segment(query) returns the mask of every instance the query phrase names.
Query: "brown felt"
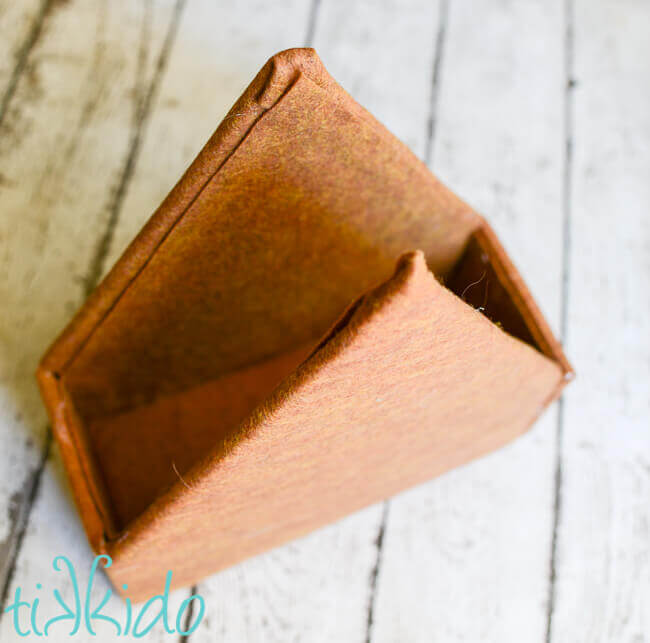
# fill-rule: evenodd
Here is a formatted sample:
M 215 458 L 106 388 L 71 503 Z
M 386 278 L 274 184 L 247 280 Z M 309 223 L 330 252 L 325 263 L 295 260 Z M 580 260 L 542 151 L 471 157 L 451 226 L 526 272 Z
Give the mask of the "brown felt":
M 152 403 L 138 407 L 116 416 L 111 416 L 95 421 L 90 427 L 102 474 L 111 492 L 116 523 L 123 527 L 139 515 L 160 493 L 183 476 L 189 469 L 217 444 L 228 437 L 246 418 L 307 356 L 313 347 L 311 344 L 261 363 L 238 371 L 183 392 L 156 398 Z M 142 455 L 147 454 L 145 464 Z
M 92 546 L 115 555 L 113 576 L 140 597 L 158 585 L 158 574 L 172 568 L 178 583 L 187 583 L 490 450 L 522 432 L 559 391 L 570 373 L 570 366 L 514 267 L 486 222 L 431 175 L 424 165 L 331 79 L 312 50 L 290 50 L 273 57 L 258 74 L 163 204 L 44 357 L 37 375 Z M 409 254 L 393 276 L 398 257 L 419 247 L 424 254 Z
M 300 77 L 275 107 L 263 117 L 194 202 L 67 371 L 66 380 L 85 420 L 118 412 L 252 364 L 319 337 L 355 296 L 389 276 L 399 254 L 418 246 L 424 249 L 432 269 L 443 274 L 453 265 L 477 219 L 459 204 L 453 217 L 438 204 L 439 186 L 417 159 L 399 145 L 341 107 L 326 92 L 307 78 Z
M 561 367 L 528 345 L 508 335 L 437 282 L 427 268 L 421 254 L 411 254 L 402 261 L 394 279 L 365 297 L 347 324 L 289 379 L 242 427 L 238 439 L 225 442 L 131 525 L 127 538 L 108 547 L 117 562 L 112 573 L 117 584 L 128 580 L 130 593 L 140 594 L 159 584 L 164 575 L 159 560 L 163 542 L 174 543 L 189 534 L 182 551 L 165 553 L 165 561 L 181 585 L 294 537 L 500 446 L 525 430 L 564 381 Z M 205 517 L 208 506 L 213 519 Z

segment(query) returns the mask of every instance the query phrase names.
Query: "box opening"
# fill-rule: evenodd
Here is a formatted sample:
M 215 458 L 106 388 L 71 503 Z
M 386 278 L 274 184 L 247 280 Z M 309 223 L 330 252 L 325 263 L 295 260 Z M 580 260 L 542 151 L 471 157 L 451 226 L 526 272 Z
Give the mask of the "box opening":
M 118 532 L 122 530 L 177 480 L 184 484 L 184 474 L 222 441 L 228 439 L 238 427 L 298 365 L 312 353 L 322 339 L 322 334 L 288 350 L 188 388 L 159 395 L 126 409 L 96 417 L 79 415 L 96 467 L 96 474 L 110 504 L 111 521 Z M 440 281 L 469 305 L 480 311 L 506 332 L 540 350 L 520 310 L 495 266 L 492 253 L 485 238 L 474 232 L 453 268 Z M 69 388 L 71 402 L 75 403 L 74 386 Z M 132 399 L 138 399 L 137 391 Z

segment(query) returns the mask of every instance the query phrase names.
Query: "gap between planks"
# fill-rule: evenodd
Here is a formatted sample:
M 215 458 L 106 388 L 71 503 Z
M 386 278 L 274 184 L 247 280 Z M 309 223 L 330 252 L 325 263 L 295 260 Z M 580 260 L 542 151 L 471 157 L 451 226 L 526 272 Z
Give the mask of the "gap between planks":
M 575 85 L 574 70 L 574 11 L 573 0 L 564 0 L 564 62 L 565 78 L 563 115 L 564 125 L 564 163 L 562 181 L 562 219 L 563 226 L 561 299 L 560 322 L 560 342 L 566 347 L 568 336 L 568 309 L 571 259 L 571 203 L 573 144 L 573 93 Z M 558 400 L 555 442 L 555 462 L 553 507 L 548 586 L 547 615 L 545 638 L 546 643 L 551 643 L 553 631 L 553 620 L 556 601 L 558 530 L 562 514 L 564 420 L 565 415 L 564 396 Z

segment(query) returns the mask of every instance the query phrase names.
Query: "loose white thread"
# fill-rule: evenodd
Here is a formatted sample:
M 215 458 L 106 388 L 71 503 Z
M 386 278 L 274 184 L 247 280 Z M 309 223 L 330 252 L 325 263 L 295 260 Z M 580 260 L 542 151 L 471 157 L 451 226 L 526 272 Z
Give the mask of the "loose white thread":
M 183 478 L 179 472 L 176 466 L 174 461 L 172 461 L 172 467 L 177 476 L 182 483 L 186 488 L 191 489 L 191 488 Z

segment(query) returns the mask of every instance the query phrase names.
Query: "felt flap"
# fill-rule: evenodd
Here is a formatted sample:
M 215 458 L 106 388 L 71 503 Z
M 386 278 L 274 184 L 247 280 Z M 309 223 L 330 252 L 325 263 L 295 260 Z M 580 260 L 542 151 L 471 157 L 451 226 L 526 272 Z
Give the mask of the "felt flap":
M 109 549 L 116 561 L 110 573 L 117 587 L 127 581 L 131 597 L 160 584 L 166 569 L 172 569 L 179 586 L 297 536 L 502 445 L 525 430 L 564 384 L 562 367 L 530 346 L 506 333 L 443 286 L 429 272 L 422 252 L 403 256 L 393 277 L 354 305 L 315 351 L 228 440 L 224 442 L 143 513 Z
M 256 363 L 319 338 L 357 295 L 388 278 L 399 255 L 417 246 L 423 249 L 432 271 L 442 276 L 451 269 L 481 218 L 440 183 L 409 150 L 345 93 L 329 76 L 312 49 L 289 50 L 273 57 L 252 83 L 176 187 L 43 361 L 44 368 L 62 376 L 84 422 L 116 414 Z

